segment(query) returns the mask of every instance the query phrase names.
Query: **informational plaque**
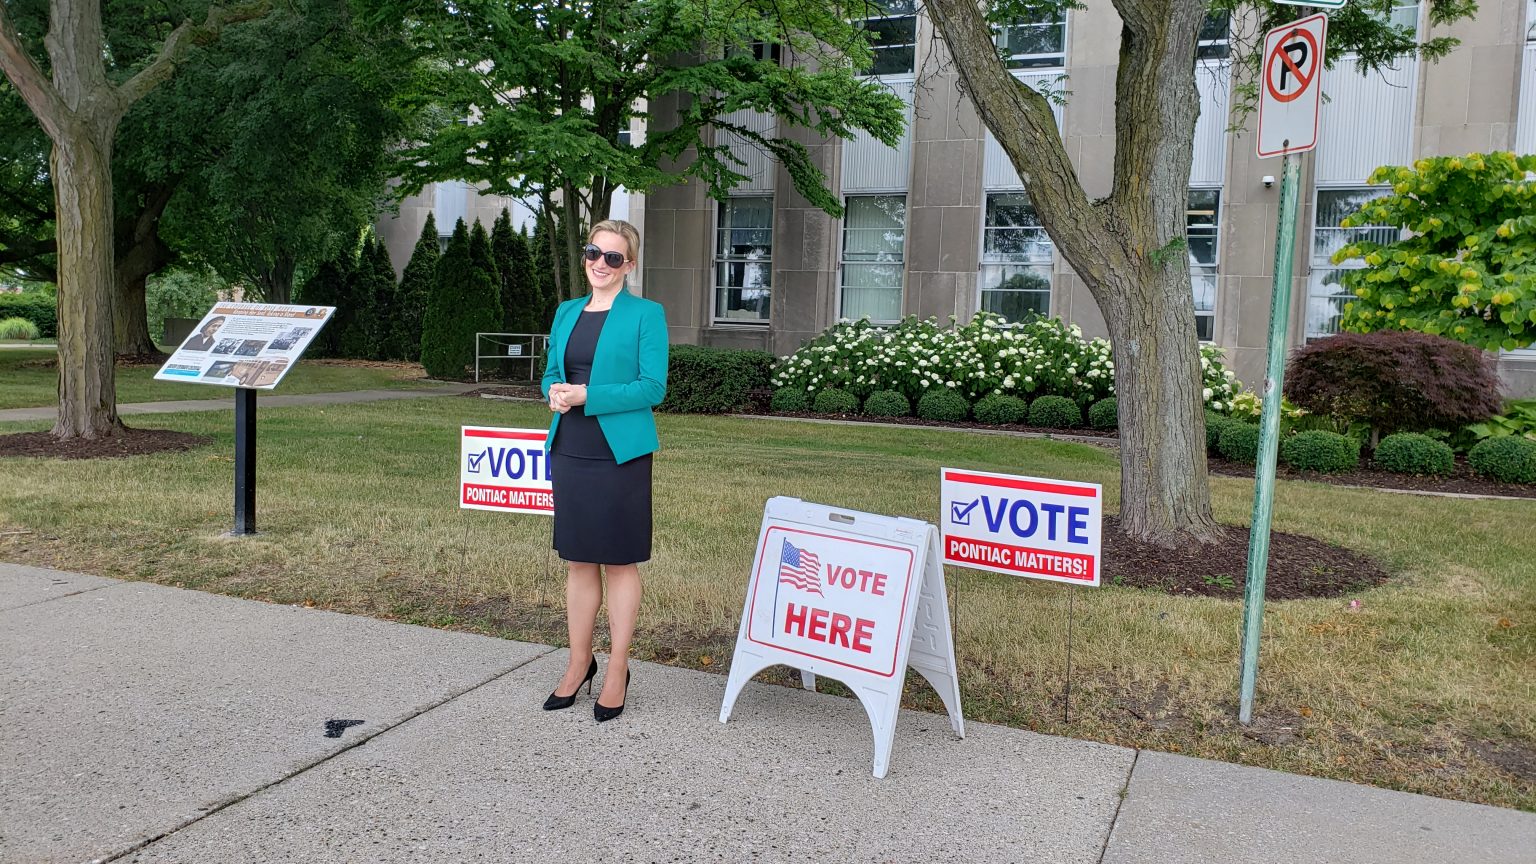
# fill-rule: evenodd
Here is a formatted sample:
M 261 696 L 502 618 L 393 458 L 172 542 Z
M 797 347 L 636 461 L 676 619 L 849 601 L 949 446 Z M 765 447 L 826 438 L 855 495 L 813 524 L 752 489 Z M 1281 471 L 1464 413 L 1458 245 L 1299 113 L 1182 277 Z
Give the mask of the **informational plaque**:
M 309 344 L 335 311 L 333 307 L 222 302 L 216 304 L 156 374 L 154 379 L 272 390 L 293 367 Z

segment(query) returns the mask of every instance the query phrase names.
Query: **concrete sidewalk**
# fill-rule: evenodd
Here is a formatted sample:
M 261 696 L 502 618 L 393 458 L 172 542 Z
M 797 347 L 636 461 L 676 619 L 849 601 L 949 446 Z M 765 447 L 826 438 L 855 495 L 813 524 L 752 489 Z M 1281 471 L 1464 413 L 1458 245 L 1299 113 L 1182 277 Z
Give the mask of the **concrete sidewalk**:
M 483 385 L 444 382 L 420 389 L 345 391 L 287 395 L 269 395 L 264 393 L 258 397 L 258 407 L 279 407 L 344 404 L 463 394 Z M 117 409 L 120 416 L 234 409 L 233 390 L 226 398 L 214 399 L 184 400 L 118 404 Z M 50 420 L 56 418 L 57 408 L 52 406 L 0 410 L 0 422 Z
M 871 778 L 869 724 L 854 701 L 768 685 L 749 685 L 725 726 L 717 720 L 724 677 L 637 662 L 626 715 L 599 727 L 584 694 L 574 710 L 546 714 L 539 707 L 564 665 L 563 650 L 156 586 L 0 564 L 0 862 L 28 862 L 758 861 L 943 862 L 1527 862 L 1536 850 L 1536 815 L 973 723 L 958 741 L 941 715 L 903 713 L 888 779 Z M 326 737 L 332 720 L 357 723 Z

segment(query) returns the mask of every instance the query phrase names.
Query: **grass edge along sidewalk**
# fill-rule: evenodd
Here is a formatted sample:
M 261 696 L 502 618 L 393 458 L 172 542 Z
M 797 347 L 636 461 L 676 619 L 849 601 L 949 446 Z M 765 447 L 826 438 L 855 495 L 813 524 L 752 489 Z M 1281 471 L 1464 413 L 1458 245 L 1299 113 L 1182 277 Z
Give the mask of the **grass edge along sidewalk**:
M 1536 553 L 1530 502 L 1419 499 L 1303 483 L 1280 484 L 1275 528 L 1317 537 L 1374 555 L 1395 575 L 1387 584 L 1345 597 L 1269 604 L 1256 724 L 1244 729 L 1233 722 L 1238 602 L 1112 587 L 1077 593 L 1072 724 L 1059 720 L 1067 605 L 1061 588 L 957 569 L 949 572 L 966 714 L 980 721 L 1536 811 L 1530 764 L 1536 751 L 1536 684 L 1526 672 L 1536 660 L 1536 585 L 1526 572 Z M 217 413 L 138 417 L 135 424 L 212 435 L 216 444 L 184 453 L 94 462 L 4 460 L 0 498 L 0 558 L 561 645 L 563 584 L 542 518 L 459 511 L 454 498 L 459 424 L 539 426 L 548 415 L 537 405 L 432 397 L 407 402 L 264 411 L 258 497 L 263 535 L 235 542 L 220 538 L 230 519 L 231 431 Z M 637 657 L 714 670 L 729 658 L 763 501 L 778 493 L 875 512 L 934 519 L 939 467 L 945 464 L 1104 483 L 1110 513 L 1118 506 L 1118 467 L 1112 454 L 1084 445 L 980 435 L 757 423 L 732 417 L 662 416 L 663 451 L 657 456 L 657 555 L 644 569 L 647 593 Z M 1217 517 L 1239 526 L 1245 520 L 1252 481 L 1214 478 Z M 911 707 L 938 709 L 932 692 L 916 682 L 907 691 Z

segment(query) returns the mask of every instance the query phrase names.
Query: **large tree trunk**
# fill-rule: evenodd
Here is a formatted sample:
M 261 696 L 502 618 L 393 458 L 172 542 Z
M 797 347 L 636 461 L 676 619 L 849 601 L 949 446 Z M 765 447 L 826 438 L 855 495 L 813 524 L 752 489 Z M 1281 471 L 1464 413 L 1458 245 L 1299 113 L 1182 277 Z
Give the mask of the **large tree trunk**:
M 139 356 L 160 354 L 147 314 L 146 293 L 147 279 L 171 261 L 173 253 L 158 235 L 158 223 L 174 191 L 174 185 L 156 187 L 150 192 L 138 214 L 119 223 L 117 234 L 115 273 L 114 341 L 116 354 L 120 356 Z
M 1194 79 L 1196 35 L 1206 8 L 1204 0 L 1114 0 L 1123 22 L 1117 83 L 1114 188 L 1109 198 L 1094 202 L 1086 195 L 1064 146 L 1048 100 L 1013 78 L 999 59 L 991 31 L 974 0 L 931 0 L 926 4 L 950 52 L 968 95 L 1024 180 L 1044 227 L 1098 302 L 1113 339 L 1121 440 L 1121 521 L 1130 536 L 1164 546 L 1214 541 L 1218 536 L 1211 510 L 1205 450 L 1202 389 L 1192 295 L 1184 239 L 1184 215 L 1198 102 Z
M 118 434 L 124 429 L 116 413 L 113 343 L 113 265 L 111 155 L 112 130 L 77 128 L 55 141 L 50 162 L 56 191 L 56 231 L 58 243 L 58 324 L 59 408 L 53 435 L 61 439 L 106 437 Z

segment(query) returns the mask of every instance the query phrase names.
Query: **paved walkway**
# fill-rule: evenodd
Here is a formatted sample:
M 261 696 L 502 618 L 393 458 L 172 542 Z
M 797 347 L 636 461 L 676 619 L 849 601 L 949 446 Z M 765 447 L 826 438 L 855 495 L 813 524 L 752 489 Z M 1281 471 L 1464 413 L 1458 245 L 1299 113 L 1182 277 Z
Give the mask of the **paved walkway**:
M 459 394 L 471 391 L 482 385 L 446 382 L 420 389 L 368 390 L 286 395 L 258 395 L 258 404 L 262 407 L 282 407 L 312 405 L 328 405 L 417 398 Z M 133 403 L 125 403 L 117 405 L 119 415 L 159 414 L 197 411 L 234 410 L 234 400 L 232 391 L 227 398 Z M 57 409 L 53 406 L 0 410 L 0 422 L 50 420 L 55 418 Z
M 590 862 L 1191 862 L 1530 864 L 1536 844 L 1536 815 L 973 723 L 957 741 L 943 716 L 903 712 L 888 778 L 872 779 L 869 724 L 852 700 L 775 686 L 748 685 L 727 725 L 718 722 L 723 676 L 637 662 L 626 715 L 599 727 L 584 694 L 574 710 L 546 714 L 539 706 L 566 662 L 560 649 L 138 583 L 0 564 L 0 860 L 7 862 Z M 359 721 L 328 736 L 328 724 Z

